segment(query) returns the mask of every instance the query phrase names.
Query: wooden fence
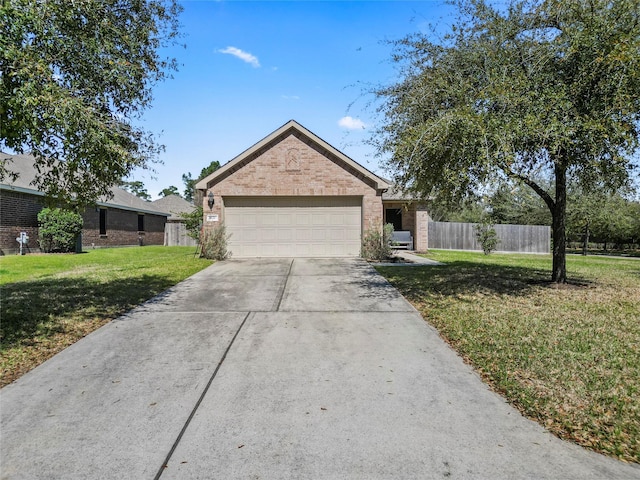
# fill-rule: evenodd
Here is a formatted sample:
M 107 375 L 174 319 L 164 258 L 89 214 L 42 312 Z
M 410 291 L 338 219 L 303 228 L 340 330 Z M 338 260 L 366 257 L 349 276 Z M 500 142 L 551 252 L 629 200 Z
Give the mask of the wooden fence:
M 165 225 L 165 237 L 164 246 L 197 246 L 197 241 L 187 235 L 187 232 L 185 224 L 181 222 L 167 222 Z
M 550 226 L 495 224 L 494 228 L 500 241 L 496 247 L 496 251 L 526 253 L 550 253 Z M 428 248 L 463 250 L 483 250 L 476 238 L 475 224 L 451 222 L 428 222 Z

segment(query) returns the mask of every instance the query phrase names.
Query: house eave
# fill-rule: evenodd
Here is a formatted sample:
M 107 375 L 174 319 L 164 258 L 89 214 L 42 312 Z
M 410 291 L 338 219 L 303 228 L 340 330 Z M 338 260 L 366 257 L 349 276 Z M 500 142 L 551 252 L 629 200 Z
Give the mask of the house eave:
M 115 208 L 127 211 L 131 211 L 143 214 L 147 214 L 168 217 L 172 214 L 169 213 L 132 207 L 123 205 L 100 201 L 96 202 L 96 207 Z M 4 184 L 0 184 L 0 190 L 3 190 L 43 197 L 47 197 L 45 193 L 38 190 Z
M 46 196 L 43 192 L 33 189 L 11 185 L 4 184 L 0 184 L 0 190 L 5 190 L 34 195 L 43 197 Z
M 113 208 L 128 211 L 136 212 L 142 214 L 146 214 L 166 217 L 167 218 L 171 216 L 171 214 L 166 212 L 161 212 L 152 210 L 140 209 L 133 207 L 115 204 L 104 202 L 96 202 L 96 206 L 100 207 Z

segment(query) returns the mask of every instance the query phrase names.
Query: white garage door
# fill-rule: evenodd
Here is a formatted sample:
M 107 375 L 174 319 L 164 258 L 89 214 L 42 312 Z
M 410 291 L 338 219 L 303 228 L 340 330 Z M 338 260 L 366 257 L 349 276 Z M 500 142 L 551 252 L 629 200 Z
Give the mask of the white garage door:
M 362 216 L 361 211 L 362 197 L 224 197 L 226 233 L 231 234 L 229 241 L 229 249 L 234 257 L 335 257 L 358 256 L 360 252 Z

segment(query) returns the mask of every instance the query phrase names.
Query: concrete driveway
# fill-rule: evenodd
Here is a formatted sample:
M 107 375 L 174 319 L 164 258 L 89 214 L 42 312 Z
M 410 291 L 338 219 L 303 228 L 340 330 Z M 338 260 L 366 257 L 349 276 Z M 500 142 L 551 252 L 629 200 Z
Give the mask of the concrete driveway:
M 560 441 L 520 415 L 489 390 L 389 284 L 362 260 L 261 259 L 223 261 L 197 274 L 148 303 L 91 334 L 0 392 L 1 424 L 1 479 L 299 479 L 562 478 L 589 479 L 640 478 L 640 469 Z

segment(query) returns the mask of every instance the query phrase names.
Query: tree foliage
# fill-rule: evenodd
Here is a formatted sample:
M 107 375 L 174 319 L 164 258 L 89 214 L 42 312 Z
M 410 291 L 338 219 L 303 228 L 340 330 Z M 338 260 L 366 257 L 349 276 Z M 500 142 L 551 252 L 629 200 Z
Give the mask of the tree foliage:
M 179 189 L 175 186 L 172 185 L 160 191 L 158 195 L 161 197 L 165 197 L 171 195 L 175 195 L 180 196 Z
M 187 201 L 192 202 L 194 201 L 195 186 L 197 182 L 206 177 L 221 167 L 219 161 L 212 161 L 209 165 L 201 170 L 200 174 L 197 179 L 192 178 L 192 174 L 190 172 L 182 175 L 182 179 L 185 186 L 184 197 Z
M 188 236 L 194 239 L 199 242 L 203 223 L 203 209 L 202 205 L 198 205 L 190 212 L 182 212 L 181 215 L 183 219 Z
M 93 203 L 98 197 L 110 195 L 110 188 L 137 167 L 148 168 L 161 150 L 152 134 L 135 125 L 135 121 L 150 104 L 153 84 L 165 79 L 176 66 L 175 60 L 162 58 L 158 49 L 175 41 L 178 34 L 178 15 L 181 9 L 176 0 L 49 0 L 2 0 L 0 6 L 0 148 L 34 154 L 38 172 L 37 187 L 62 202 Z M 2 164 L 0 168 L 0 178 L 11 168 Z
M 621 192 L 585 192 L 580 189 L 572 189 L 569 194 L 567 221 L 567 233 L 570 240 L 575 242 L 582 241 L 588 241 L 603 244 L 606 251 L 607 246 L 614 245 L 622 249 L 626 245 L 635 245 L 640 243 L 640 203 L 629 199 Z
M 640 110 L 640 4 L 635 0 L 595 0 L 568 2 L 560 0 L 512 0 L 503 8 L 495 8 L 483 0 L 459 0 L 454 2 L 460 15 L 450 32 L 441 38 L 418 34 L 397 41 L 393 59 L 400 67 L 400 82 L 374 91 L 381 101 L 382 126 L 374 134 L 373 140 L 381 154 L 390 154 L 389 165 L 400 188 L 412 190 L 426 198 L 459 199 L 489 181 L 502 176 L 523 182 L 539 195 L 551 213 L 554 242 L 552 280 L 566 282 L 565 235 L 567 178 L 573 179 L 587 188 L 591 186 L 613 188 L 625 183 L 634 165 L 633 156 L 639 145 Z M 553 190 L 535 181 L 540 174 L 552 174 Z
M 142 181 L 124 181 L 120 183 L 120 187 L 125 190 L 129 192 L 146 201 L 150 201 L 151 197 L 148 192 Z
M 82 232 L 83 222 L 82 216 L 74 211 L 48 207 L 43 209 L 38 213 L 39 235 L 39 244 L 43 251 L 47 253 L 56 252 L 66 253 L 75 251 L 76 241 L 78 237 Z
M 480 244 L 485 255 L 491 254 L 497 247 L 500 242 L 499 238 L 492 222 L 487 217 L 479 223 L 474 225 L 475 237 Z
M 552 219 L 549 209 L 540 196 L 539 196 L 530 188 L 520 182 L 506 181 L 500 183 L 488 199 L 488 207 L 491 219 L 494 223 L 503 224 L 530 225 L 551 225 Z M 540 185 L 544 185 L 545 190 L 553 190 L 553 185 L 548 180 L 541 178 L 535 181 Z

